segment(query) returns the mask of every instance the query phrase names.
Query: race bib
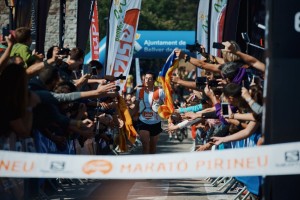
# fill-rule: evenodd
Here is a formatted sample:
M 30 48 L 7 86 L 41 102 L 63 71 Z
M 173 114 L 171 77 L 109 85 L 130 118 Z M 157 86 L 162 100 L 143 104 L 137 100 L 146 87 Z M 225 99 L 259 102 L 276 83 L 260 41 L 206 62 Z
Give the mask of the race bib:
M 153 116 L 154 115 L 153 111 L 144 111 L 142 114 L 145 119 L 151 119 Z

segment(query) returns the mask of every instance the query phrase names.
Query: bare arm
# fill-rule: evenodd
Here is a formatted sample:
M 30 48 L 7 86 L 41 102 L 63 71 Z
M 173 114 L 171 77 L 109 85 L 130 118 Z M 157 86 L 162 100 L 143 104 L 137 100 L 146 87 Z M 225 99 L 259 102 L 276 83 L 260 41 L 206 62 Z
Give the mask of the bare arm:
M 201 67 L 203 69 L 208 70 L 214 72 L 220 73 L 220 72 L 219 68 L 220 64 L 213 64 L 206 62 L 203 60 L 199 60 L 195 58 L 191 57 L 190 58 L 188 61 L 189 62 L 197 67 Z M 187 56 L 185 53 L 185 60 Z
M 240 51 L 237 51 L 235 47 L 229 42 L 224 42 L 221 44 L 224 44 L 227 50 L 228 51 L 238 56 L 245 62 L 250 66 L 252 66 L 257 69 L 263 72 L 265 72 L 265 64 L 260 61 L 254 57 L 244 53 Z
M 184 59 L 187 62 L 189 62 L 197 67 L 198 67 L 211 71 L 220 73 L 219 66 L 219 64 L 213 64 L 205 62 L 205 60 L 200 60 L 189 56 L 180 50 L 176 50 L 175 52 L 177 57 L 180 59 Z M 221 60 L 220 61 L 221 63 Z
M 266 68 L 265 64 L 258 60 L 254 57 L 244 53 L 240 51 L 236 51 L 235 54 L 238 56 L 249 65 L 252 66 L 257 69 L 263 72 L 265 72 L 265 68 Z
M 259 123 L 251 121 L 247 126 L 246 128 L 238 132 L 228 136 L 224 137 L 212 137 L 213 141 L 215 145 L 218 145 L 222 143 L 234 141 L 241 140 L 251 136 L 256 130 L 258 128 L 259 124 Z
M 256 121 L 256 120 L 253 115 L 252 113 L 245 113 L 243 114 L 239 113 L 235 113 L 231 115 L 232 119 L 235 119 L 245 121 Z
M 176 76 L 172 76 L 172 82 L 175 83 L 176 83 L 185 87 L 193 89 L 197 89 L 196 84 L 196 82 L 194 81 L 186 81 L 179 78 L 181 77 Z

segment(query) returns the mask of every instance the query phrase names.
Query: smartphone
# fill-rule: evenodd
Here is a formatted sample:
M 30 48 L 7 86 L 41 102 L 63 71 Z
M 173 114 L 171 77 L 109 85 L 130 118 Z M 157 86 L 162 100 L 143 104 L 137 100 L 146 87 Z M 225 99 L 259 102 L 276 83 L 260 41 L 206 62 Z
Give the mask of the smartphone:
M 196 81 L 196 87 L 199 88 L 202 86 L 205 86 L 207 82 L 207 78 L 205 77 L 197 77 L 195 81 Z
M 214 42 L 213 44 L 213 48 L 220 49 L 225 49 L 225 47 L 222 43 Z
M 216 80 L 212 80 L 208 81 L 208 86 L 213 87 L 218 87 L 219 86 L 219 82 Z
M 227 103 L 221 103 L 222 114 L 224 117 L 228 117 L 229 115 L 229 109 L 228 108 L 229 104 Z

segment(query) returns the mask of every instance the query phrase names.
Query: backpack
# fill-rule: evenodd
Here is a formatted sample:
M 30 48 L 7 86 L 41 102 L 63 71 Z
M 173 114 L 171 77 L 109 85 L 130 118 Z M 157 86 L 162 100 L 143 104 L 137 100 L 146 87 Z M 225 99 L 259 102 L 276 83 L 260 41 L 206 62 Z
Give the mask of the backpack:
M 157 102 L 159 99 L 159 87 L 154 87 L 154 91 L 152 99 L 151 107 L 154 112 L 157 112 L 159 105 Z M 144 100 L 144 93 L 145 89 L 143 87 L 139 92 L 139 101 L 140 99 L 139 108 L 139 113 L 142 113 L 146 108 Z

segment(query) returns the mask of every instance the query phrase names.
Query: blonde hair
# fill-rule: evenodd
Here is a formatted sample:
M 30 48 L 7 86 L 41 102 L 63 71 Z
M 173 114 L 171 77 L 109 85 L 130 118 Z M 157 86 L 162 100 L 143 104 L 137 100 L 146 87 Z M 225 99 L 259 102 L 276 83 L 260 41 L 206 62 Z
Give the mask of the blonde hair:
M 224 62 L 232 62 L 237 61 L 242 59 L 238 56 L 232 53 L 226 51 L 222 51 L 222 56 L 224 60 Z M 237 51 L 241 51 L 241 50 L 238 44 L 234 41 L 228 41 L 234 46 L 236 52 Z

